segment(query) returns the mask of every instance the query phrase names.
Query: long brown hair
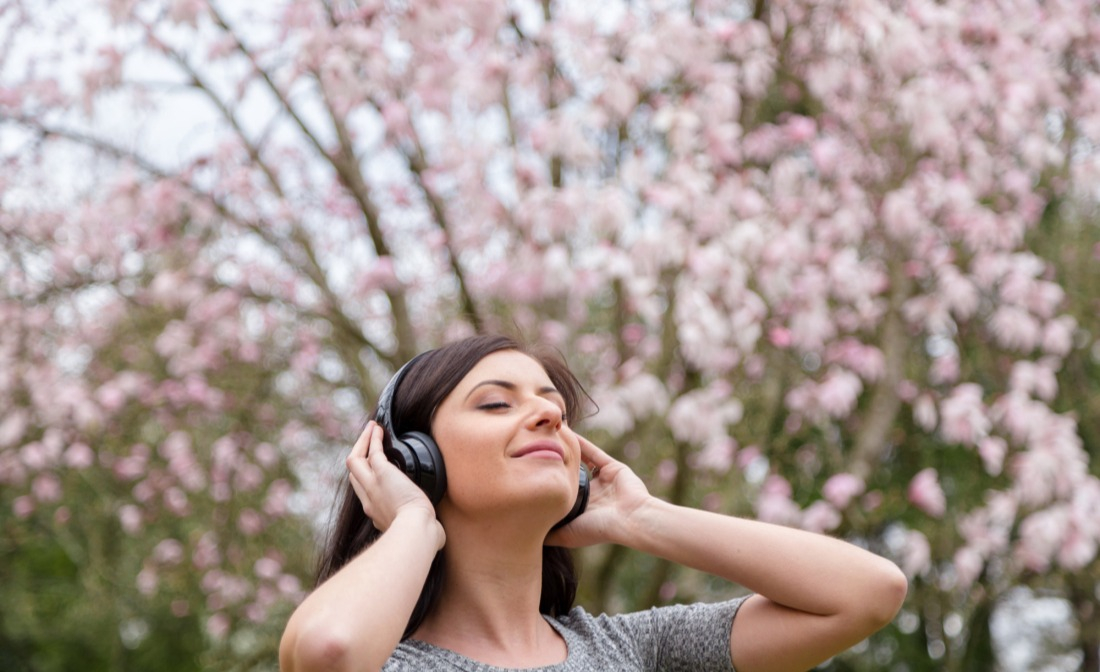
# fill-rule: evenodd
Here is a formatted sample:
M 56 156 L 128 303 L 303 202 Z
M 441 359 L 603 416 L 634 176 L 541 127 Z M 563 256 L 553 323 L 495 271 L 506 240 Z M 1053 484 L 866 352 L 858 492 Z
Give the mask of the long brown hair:
M 551 350 L 527 346 L 510 337 L 481 335 L 455 342 L 429 352 L 411 366 L 402 379 L 400 389 L 393 401 L 391 416 L 395 434 L 418 431 L 430 434 L 432 418 L 439 405 L 475 365 L 488 355 L 503 350 L 515 350 L 530 356 L 542 365 L 554 385 L 564 398 L 567 417 L 578 418 L 588 396 L 559 354 Z M 380 537 L 381 533 L 363 511 L 362 505 L 349 482 L 339 495 L 336 518 L 318 561 L 316 585 L 321 584 Z M 541 612 L 553 616 L 564 614 L 571 608 L 576 595 L 577 579 L 571 552 L 563 547 L 543 546 Z M 442 590 L 445 553 L 445 548 L 435 556 L 423 588 L 404 632 L 403 639 L 408 638 L 434 608 Z

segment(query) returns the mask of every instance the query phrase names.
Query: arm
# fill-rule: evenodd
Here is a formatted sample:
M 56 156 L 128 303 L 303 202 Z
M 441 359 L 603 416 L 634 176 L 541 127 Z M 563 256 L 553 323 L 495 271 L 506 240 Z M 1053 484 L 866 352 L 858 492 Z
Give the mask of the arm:
M 890 622 L 902 604 L 908 587 L 905 577 L 892 562 L 852 545 L 824 535 L 672 505 L 650 496 L 636 474 L 584 439 L 580 440 L 586 461 L 600 469 L 594 483 L 588 511 L 560 532 L 557 541 L 565 545 L 585 545 L 608 540 L 735 582 L 756 593 L 740 608 L 731 631 L 731 656 L 738 672 L 780 672 L 805 670 L 852 646 Z
M 314 670 L 379 670 L 397 646 L 426 579 L 432 560 L 446 539 L 430 502 L 417 487 L 384 457 L 381 441 L 382 430 L 372 421 L 363 432 L 347 460 L 353 486 L 368 516 L 386 530 L 380 538 L 310 594 L 292 614 L 280 643 L 280 669 L 284 672 L 310 672 Z

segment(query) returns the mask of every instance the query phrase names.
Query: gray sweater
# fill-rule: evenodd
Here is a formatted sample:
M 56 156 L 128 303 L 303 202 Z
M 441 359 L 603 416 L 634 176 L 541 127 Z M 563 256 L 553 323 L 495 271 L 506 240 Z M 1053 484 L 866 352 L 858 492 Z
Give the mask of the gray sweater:
M 563 637 L 568 647 L 567 659 L 560 664 L 528 669 L 543 672 L 609 672 L 630 671 L 707 672 L 711 671 L 734 672 L 730 656 L 730 634 L 733 618 L 745 598 L 714 604 L 675 605 L 626 614 L 593 616 L 577 606 L 564 616 L 546 619 Z M 490 666 L 424 642 L 409 639 L 401 643 L 383 668 L 384 672 L 433 671 L 517 672 L 513 669 Z

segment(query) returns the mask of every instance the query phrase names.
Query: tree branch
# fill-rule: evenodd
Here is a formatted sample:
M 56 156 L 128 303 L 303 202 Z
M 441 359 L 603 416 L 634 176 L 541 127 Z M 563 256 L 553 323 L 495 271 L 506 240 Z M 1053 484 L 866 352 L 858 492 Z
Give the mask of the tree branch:
M 425 182 L 424 172 L 427 167 L 422 144 L 414 128 L 412 132 L 414 151 L 403 152 L 410 170 L 429 205 L 435 222 L 443 233 L 451 269 L 458 283 L 460 298 L 463 314 L 470 322 L 476 332 L 481 333 L 484 328 L 484 323 L 480 315 L 476 304 L 470 292 L 456 251 L 454 247 L 447 215 L 443 202 Z
M 339 152 L 329 152 L 296 111 L 265 69 L 258 62 L 255 56 L 239 37 L 217 9 L 214 1 L 210 0 L 209 9 L 216 24 L 234 39 L 237 49 L 247 60 L 306 139 L 335 171 L 342 183 L 355 200 L 366 221 L 370 237 L 378 257 L 392 256 L 380 227 L 380 211 L 369 195 L 369 189 L 362 174 L 347 130 L 342 120 L 338 118 L 319 78 L 317 78 L 319 90 L 325 101 L 339 144 Z M 394 367 L 416 354 L 418 347 L 412 329 L 404 293 L 386 288 L 385 293 L 391 305 L 397 351 L 386 358 Z
M 903 378 L 907 342 L 901 310 L 911 290 L 911 281 L 905 274 L 901 264 L 890 261 L 890 288 L 889 305 L 883 320 L 881 343 L 885 362 L 885 370 L 883 376 L 874 386 L 865 422 L 858 432 L 851 457 L 850 472 L 866 481 L 885 452 L 889 434 L 894 425 L 902 403 L 897 393 L 897 389 Z

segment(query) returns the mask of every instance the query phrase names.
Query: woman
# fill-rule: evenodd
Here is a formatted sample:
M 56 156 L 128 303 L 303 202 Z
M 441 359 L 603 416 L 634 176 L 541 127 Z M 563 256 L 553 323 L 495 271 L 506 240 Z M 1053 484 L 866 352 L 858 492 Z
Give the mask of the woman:
M 398 436 L 414 430 L 431 434 L 446 466 L 446 490 L 437 504 L 384 455 L 384 427 L 371 420 L 346 459 L 350 477 L 339 520 L 322 558 L 318 585 L 290 618 L 279 649 L 282 672 L 325 670 L 491 670 L 542 668 L 553 671 L 675 669 L 763 672 L 806 670 L 857 643 L 892 620 L 908 588 L 904 576 L 891 562 L 834 538 L 673 505 L 650 496 L 641 480 L 626 466 L 571 430 L 568 422 L 580 408 L 584 392 L 562 361 L 503 337 L 478 336 L 423 354 L 395 376 L 382 418 Z M 679 605 L 619 616 L 593 616 L 571 606 L 576 584 L 567 549 L 608 542 L 620 544 L 739 583 L 754 593 L 751 597 L 717 604 Z M 582 464 L 592 470 L 589 499 L 583 513 L 563 526 L 555 527 L 577 506 Z

